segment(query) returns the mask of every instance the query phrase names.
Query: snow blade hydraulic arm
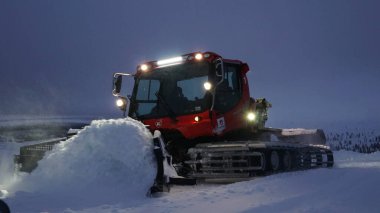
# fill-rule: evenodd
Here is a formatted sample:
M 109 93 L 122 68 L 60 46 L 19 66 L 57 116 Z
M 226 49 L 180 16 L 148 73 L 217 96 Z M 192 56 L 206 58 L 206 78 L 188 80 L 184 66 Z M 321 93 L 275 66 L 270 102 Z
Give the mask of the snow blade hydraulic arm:
M 154 154 L 156 159 L 157 167 L 157 172 L 155 180 L 153 185 L 148 192 L 148 196 L 155 196 L 157 193 L 168 192 L 170 191 L 170 184 L 183 185 L 196 185 L 196 178 L 185 178 L 178 175 L 175 169 L 172 164 L 172 158 L 170 154 L 166 151 L 164 142 L 161 136 L 160 131 L 156 130 L 154 133 L 153 141 L 154 147 Z

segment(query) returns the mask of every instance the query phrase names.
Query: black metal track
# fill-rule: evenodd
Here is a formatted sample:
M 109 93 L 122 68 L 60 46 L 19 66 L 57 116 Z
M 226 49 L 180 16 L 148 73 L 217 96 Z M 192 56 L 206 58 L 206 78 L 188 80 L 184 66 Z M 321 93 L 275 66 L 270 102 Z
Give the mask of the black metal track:
M 332 167 L 334 162 L 332 153 L 328 146 L 320 145 L 314 145 L 294 143 L 278 142 L 246 141 L 236 141 L 232 142 L 199 144 L 193 148 L 189 149 L 188 153 L 191 159 L 185 162 L 193 169 L 187 175 L 191 177 L 208 181 L 216 180 L 217 181 L 223 180 L 226 182 L 235 182 L 244 179 L 249 179 L 253 177 L 291 171 L 323 167 Z

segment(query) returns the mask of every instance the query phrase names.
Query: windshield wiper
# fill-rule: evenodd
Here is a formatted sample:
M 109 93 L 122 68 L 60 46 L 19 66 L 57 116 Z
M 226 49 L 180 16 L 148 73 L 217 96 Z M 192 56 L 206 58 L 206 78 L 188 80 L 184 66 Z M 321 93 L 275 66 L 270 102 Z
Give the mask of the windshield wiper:
M 168 111 L 169 116 L 172 120 L 177 122 L 178 120 L 176 119 L 176 115 L 171 107 L 166 101 L 162 95 L 160 95 L 157 91 L 155 94 L 159 101 L 163 103 L 163 105 L 166 109 L 167 113 Z

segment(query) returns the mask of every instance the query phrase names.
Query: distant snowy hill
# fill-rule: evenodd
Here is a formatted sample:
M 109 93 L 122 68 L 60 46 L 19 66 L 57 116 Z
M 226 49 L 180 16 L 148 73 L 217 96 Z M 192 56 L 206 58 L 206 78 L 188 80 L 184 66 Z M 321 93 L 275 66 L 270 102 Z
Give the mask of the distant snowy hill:
M 158 198 L 147 198 L 145 194 L 153 182 L 155 174 L 155 164 L 151 150 L 151 136 L 140 122 L 131 119 L 99 120 L 86 127 L 76 136 L 58 145 L 39 163 L 39 167 L 31 174 L 13 174 L 12 157 L 17 153 L 20 143 L 6 142 L 0 143 L 0 195 L 10 206 L 13 212 L 200 212 L 377 212 L 380 207 L 378 200 L 380 196 L 380 152 L 365 154 L 348 151 L 334 151 L 336 165 L 330 169 L 319 169 L 286 173 L 257 178 L 249 181 L 225 185 L 203 184 L 192 186 L 173 186 L 170 193 Z M 344 131 L 327 132 L 330 145 L 337 149 L 355 147 L 351 144 L 376 144 L 378 139 L 376 131 Z
M 46 117 L 40 117 L 8 116 L 0 116 L 0 142 L 18 142 L 33 141 L 44 140 L 53 138 L 64 137 L 70 128 L 80 128 L 90 123 L 93 118 L 89 117 L 61 117 L 57 116 L 53 117 L 52 116 Z

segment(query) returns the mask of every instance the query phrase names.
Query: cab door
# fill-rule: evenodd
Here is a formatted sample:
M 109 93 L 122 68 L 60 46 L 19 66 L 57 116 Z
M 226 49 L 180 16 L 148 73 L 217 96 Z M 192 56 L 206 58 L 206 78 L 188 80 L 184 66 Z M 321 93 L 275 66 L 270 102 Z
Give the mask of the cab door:
M 215 127 L 214 129 L 217 134 L 221 134 L 236 129 L 240 128 L 245 125 L 243 111 L 242 106 L 242 91 L 241 68 L 241 64 L 229 63 L 223 63 L 223 80 L 217 86 L 215 90 L 215 97 L 214 106 L 213 110 L 215 114 Z

